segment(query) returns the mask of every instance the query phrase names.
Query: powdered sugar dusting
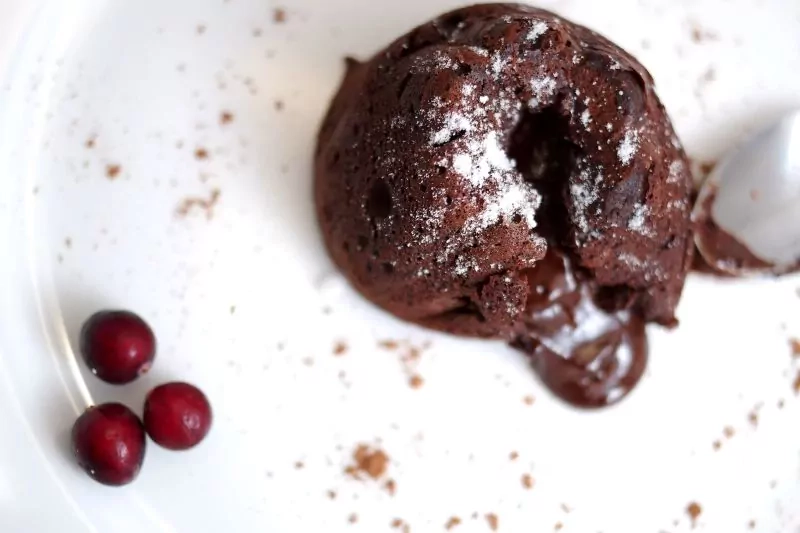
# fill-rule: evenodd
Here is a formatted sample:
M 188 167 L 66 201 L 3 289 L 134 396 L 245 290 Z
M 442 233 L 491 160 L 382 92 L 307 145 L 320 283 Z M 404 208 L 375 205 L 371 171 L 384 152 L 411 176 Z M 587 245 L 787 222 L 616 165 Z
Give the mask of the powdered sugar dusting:
M 533 26 L 526 36 L 527 40 L 534 42 L 549 29 L 547 24 L 542 21 L 537 21 Z
M 581 114 L 580 118 L 581 122 L 584 127 L 584 128 L 588 129 L 589 125 L 592 121 L 591 115 L 589 110 L 585 109 Z
M 628 229 L 637 233 L 648 235 L 650 234 L 649 228 L 646 227 L 646 217 L 649 213 L 649 209 L 645 204 L 637 203 L 634 207 L 634 211 L 631 217 L 628 221 Z
M 634 255 L 629 253 L 624 252 L 619 254 L 618 259 L 624 263 L 628 266 L 636 269 L 640 269 L 646 267 L 646 262 Z
M 498 79 L 504 68 L 506 63 L 506 59 L 498 52 L 492 57 L 491 65 L 491 69 L 493 74 L 496 79 Z
M 579 178 L 570 184 L 570 196 L 574 214 L 573 218 L 579 229 L 584 233 L 589 233 L 589 226 L 587 216 L 588 209 L 598 200 L 599 196 L 598 191 L 603 179 L 602 173 L 598 172 L 592 181 L 588 168 L 580 171 Z
M 517 216 L 531 229 L 536 227 L 535 213 L 541 202 L 541 197 L 531 186 L 523 183 L 503 183 L 497 192 L 487 195 L 485 208 L 476 216 L 467 221 L 465 228 L 467 232 L 481 231 L 499 222 L 504 218 Z
M 438 165 L 446 168 L 462 181 L 472 194 L 457 200 L 468 205 L 470 214 L 458 230 L 447 238 L 443 247 L 437 251 L 437 262 L 443 264 L 455 260 L 454 275 L 463 276 L 476 271 L 480 266 L 471 255 L 461 252 L 477 240 L 483 231 L 500 223 L 519 224 L 529 229 L 536 228 L 536 212 L 541 203 L 541 196 L 531 184 L 526 182 L 516 167 L 516 163 L 508 157 L 500 131 L 507 120 L 517 120 L 521 104 L 516 97 L 508 96 L 502 91 L 493 99 L 491 107 L 485 107 L 491 99 L 485 95 L 479 95 L 476 86 L 466 83 L 461 88 L 462 100 L 455 105 L 440 106 L 434 97 L 430 102 L 421 124 L 433 124 L 429 139 L 430 146 L 435 150 L 447 143 L 447 157 L 437 159 Z M 431 244 L 442 237 L 439 233 L 448 209 L 442 197 L 441 210 L 430 210 L 416 214 L 415 241 L 422 244 Z M 551 94 L 555 89 L 555 78 L 541 78 L 536 85 L 540 95 Z M 532 235 L 531 239 L 539 243 L 539 237 Z
M 617 154 L 620 161 L 623 165 L 627 165 L 631 162 L 639 147 L 639 141 L 638 132 L 635 130 L 627 130 L 623 139 L 620 143 L 617 149 Z
M 667 183 L 671 184 L 680 182 L 683 173 L 685 169 L 684 164 L 680 159 L 677 159 L 670 164 L 667 180 Z
M 497 132 L 491 131 L 481 140 L 474 139 L 469 141 L 466 147 L 467 151 L 458 153 L 454 156 L 453 165 L 454 170 L 468 181 L 475 187 L 480 187 L 484 185 L 493 171 L 502 170 L 509 170 L 513 169 L 513 164 L 507 157 L 505 153 L 498 143 Z
M 445 118 L 445 125 L 439 130 L 431 134 L 429 141 L 431 145 L 436 146 L 444 144 L 450 141 L 453 136 L 458 132 L 468 132 L 472 129 L 472 125 L 470 121 L 465 115 L 458 113 L 450 113 Z
M 543 77 L 538 77 L 531 80 L 531 88 L 533 93 L 533 97 L 529 102 L 530 107 L 534 108 L 539 106 L 542 100 L 549 96 L 552 96 L 555 92 L 557 84 L 556 79 L 551 76 L 541 76 Z

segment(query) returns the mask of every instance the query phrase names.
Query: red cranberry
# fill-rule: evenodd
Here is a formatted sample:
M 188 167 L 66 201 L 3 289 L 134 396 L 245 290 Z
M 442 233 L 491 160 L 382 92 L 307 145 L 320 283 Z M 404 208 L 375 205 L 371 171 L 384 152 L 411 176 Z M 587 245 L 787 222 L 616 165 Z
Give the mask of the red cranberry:
M 172 382 L 157 387 L 150 392 L 146 398 L 144 410 L 144 424 L 147 432 L 156 443 L 166 448 L 174 450 L 185 450 L 193 447 L 203 440 L 210 428 L 212 420 L 212 413 L 210 405 L 204 393 L 188 383 L 178 382 Z
M 128 484 L 137 477 L 144 459 L 146 444 L 145 431 L 139 418 L 127 407 L 118 403 L 107 403 L 87 409 L 74 424 L 72 431 L 72 443 L 74 454 L 81 468 L 95 480 L 105 485 L 118 486 Z
M 92 372 L 103 381 L 114 384 L 123 384 L 131 382 L 151 368 L 155 355 L 156 343 L 154 335 L 147 323 L 135 314 L 127 311 L 101 311 L 91 316 L 84 325 L 81 332 L 80 347 L 84 360 Z

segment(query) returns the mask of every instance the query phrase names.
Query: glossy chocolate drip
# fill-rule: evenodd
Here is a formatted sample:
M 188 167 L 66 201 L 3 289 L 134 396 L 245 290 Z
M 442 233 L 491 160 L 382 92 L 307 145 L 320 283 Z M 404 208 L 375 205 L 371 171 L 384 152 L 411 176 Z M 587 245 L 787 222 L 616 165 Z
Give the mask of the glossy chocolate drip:
M 637 384 L 645 368 L 647 359 L 647 344 L 643 320 L 626 311 L 606 312 L 594 302 L 592 286 L 575 271 L 569 259 L 559 252 L 551 249 L 546 257 L 526 273 L 531 290 L 528 300 L 521 330 L 511 345 L 530 355 L 533 367 L 547 387 L 560 398 L 578 407 L 601 407 L 619 401 Z
M 702 245 L 703 250 L 695 256 L 694 271 L 728 277 L 736 275 L 746 271 L 761 271 L 771 269 L 773 265 L 755 256 L 742 242 L 719 226 L 712 217 L 712 206 L 716 196 L 716 191 L 701 197 L 700 210 L 696 212 L 694 221 L 695 225 L 696 238 Z

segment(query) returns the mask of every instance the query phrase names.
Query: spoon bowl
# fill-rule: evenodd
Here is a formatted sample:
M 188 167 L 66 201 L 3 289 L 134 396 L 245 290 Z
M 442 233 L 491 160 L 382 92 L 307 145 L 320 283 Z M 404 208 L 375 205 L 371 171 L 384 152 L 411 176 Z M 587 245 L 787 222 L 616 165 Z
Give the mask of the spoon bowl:
M 728 274 L 739 275 L 772 273 L 781 274 L 800 269 L 800 110 L 796 110 L 746 141 L 743 145 L 726 156 L 714 169 L 702 186 L 691 217 L 696 226 L 695 243 L 704 260 L 714 268 Z

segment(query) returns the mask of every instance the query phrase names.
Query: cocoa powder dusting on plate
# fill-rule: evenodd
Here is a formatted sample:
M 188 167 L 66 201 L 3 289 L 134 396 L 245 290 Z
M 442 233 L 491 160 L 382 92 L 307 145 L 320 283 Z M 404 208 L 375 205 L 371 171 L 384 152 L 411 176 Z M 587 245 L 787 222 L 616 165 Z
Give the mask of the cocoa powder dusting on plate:
M 353 458 L 354 464 L 350 465 L 345 468 L 345 473 L 357 479 L 363 479 L 364 474 L 373 479 L 378 479 L 384 475 L 388 467 L 389 461 L 388 455 L 382 449 L 374 449 L 365 444 L 359 444 L 353 454 Z
M 222 111 L 220 114 L 220 124 L 222 125 L 226 125 L 231 123 L 234 119 L 234 114 L 229 111 Z
M 400 529 L 402 533 L 410 533 L 411 530 L 409 525 L 403 520 L 399 518 L 394 518 L 390 524 L 393 529 Z
M 176 210 L 177 215 L 181 217 L 185 217 L 191 212 L 196 209 L 204 211 L 208 220 L 213 219 L 213 210 L 217 203 L 221 195 L 221 191 L 215 187 L 210 193 L 209 198 L 191 197 L 187 197 L 181 202 Z
M 763 405 L 759 403 L 758 405 L 754 406 L 752 410 L 748 414 L 748 420 L 751 425 L 755 428 L 757 428 L 759 421 L 759 412 L 762 406 Z M 800 374 L 798 374 L 798 377 L 795 383 L 795 390 L 796 392 L 800 391 L 800 384 L 797 382 L 800 381 Z
M 399 343 L 397 341 L 393 340 L 384 340 L 378 342 L 378 346 L 384 349 L 390 350 L 394 350 L 398 348 L 399 347 Z
M 459 517 L 453 516 L 446 522 L 445 527 L 446 530 L 450 530 L 457 526 L 461 524 L 461 520 Z
M 529 490 L 533 488 L 534 482 L 533 477 L 529 474 L 525 473 L 527 474 L 523 474 L 521 481 L 522 481 L 522 485 L 525 489 Z
M 117 164 L 110 164 L 106 166 L 106 177 L 110 180 L 115 180 L 120 175 L 121 171 L 121 166 Z
M 341 356 L 345 354 L 347 352 L 348 348 L 347 344 L 342 341 L 339 341 L 335 343 L 333 350 L 333 354 L 336 356 Z
M 691 519 L 692 525 L 693 529 L 697 524 L 697 520 L 702 512 L 702 507 L 696 502 L 691 502 L 687 505 L 686 512 Z
M 800 357 L 800 339 L 794 338 L 793 338 L 789 340 L 792 357 L 796 359 Z
M 528 395 L 523 398 L 523 402 L 527 405 L 529 406 L 533 405 L 535 400 L 534 396 L 530 395 Z

